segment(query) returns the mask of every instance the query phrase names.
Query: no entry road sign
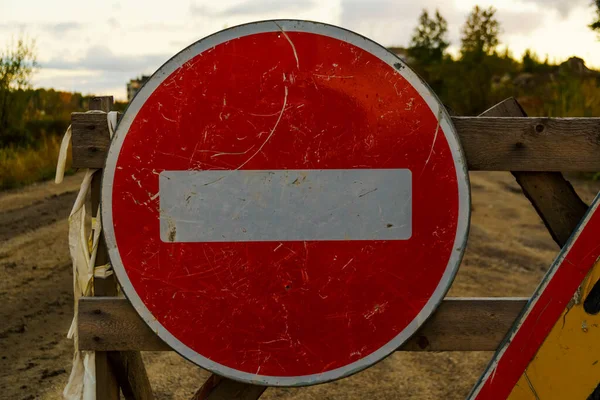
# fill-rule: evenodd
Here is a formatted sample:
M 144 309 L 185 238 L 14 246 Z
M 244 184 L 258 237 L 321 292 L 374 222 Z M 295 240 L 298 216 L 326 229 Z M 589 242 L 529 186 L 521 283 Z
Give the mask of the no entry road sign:
M 268 21 L 231 28 L 204 39 L 185 49 L 160 68 L 132 101 L 118 127 L 108 155 L 103 183 L 103 218 L 111 262 L 127 296 L 149 326 L 172 348 L 202 367 L 237 380 L 268 385 L 307 385 L 332 380 L 357 372 L 390 354 L 413 334 L 442 300 L 457 270 L 465 245 L 469 219 L 469 188 L 465 161 L 448 114 L 427 86 L 396 56 L 364 37 L 333 26 L 303 21 Z
M 548 272 L 521 316 L 507 336 L 503 345 L 493 359 L 469 398 L 486 400 L 551 399 L 591 400 L 600 398 L 600 298 L 600 222 L 600 194 L 582 222 Z

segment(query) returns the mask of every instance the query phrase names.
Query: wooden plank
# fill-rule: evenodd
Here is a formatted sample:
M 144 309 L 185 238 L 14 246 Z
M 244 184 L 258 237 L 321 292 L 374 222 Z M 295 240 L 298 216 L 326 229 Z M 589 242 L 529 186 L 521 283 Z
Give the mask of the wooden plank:
M 107 400 L 120 399 L 120 389 L 113 369 L 108 360 L 108 353 L 104 352 L 97 352 L 95 356 L 96 386 L 96 399 L 101 400 Z
M 126 299 L 118 298 L 104 298 L 84 297 L 79 300 L 78 320 L 79 350 L 85 349 L 99 351 L 126 351 L 130 350 L 149 351 L 166 351 L 170 349 L 145 323 Z
M 150 384 L 142 358 L 138 351 L 132 351 L 116 352 L 112 351 L 106 353 L 110 364 L 114 371 L 118 382 L 123 394 L 126 399 L 139 400 L 150 400 L 154 399 Z
M 96 398 L 100 400 L 118 400 L 120 397 L 120 391 L 115 372 L 108 360 L 108 354 L 105 352 L 97 352 L 95 356 L 96 380 Z M 101 178 L 101 174 L 97 173 L 92 177 L 91 192 L 91 208 L 92 216 L 96 216 L 100 205 Z M 112 286 L 105 281 L 94 279 L 94 295 L 99 296 L 108 295 L 113 296 L 117 295 L 115 279 L 111 279 Z M 112 110 L 113 100 L 113 97 L 91 98 L 89 105 L 90 110 L 98 110 L 106 112 Z M 103 265 L 108 262 L 108 255 L 102 234 L 98 247 L 95 266 Z
M 425 324 L 400 351 L 492 351 L 496 349 L 528 300 L 520 298 L 451 298 L 443 301 L 439 308 Z M 80 350 L 111 351 L 115 350 L 164 351 L 171 350 L 142 320 L 128 300 L 121 298 L 103 298 L 83 297 L 79 302 L 78 326 Z
M 108 400 L 119 399 L 120 395 L 119 387 L 127 400 L 152 400 L 153 396 L 148 377 L 141 356 L 140 352 L 126 352 L 122 353 L 114 352 L 96 352 L 96 367 L 97 371 L 96 397 L 100 400 Z M 111 111 L 113 104 L 113 96 L 108 96 L 90 98 L 90 110 L 99 110 L 105 112 L 97 114 L 86 114 L 101 117 L 105 124 L 99 124 L 107 129 L 106 136 L 108 136 L 107 118 L 105 113 Z M 104 279 L 94 279 L 94 296 L 116 296 L 118 292 L 116 277 L 112 275 Z M 91 190 L 91 206 L 92 215 L 96 216 L 100 205 L 101 193 L 101 174 L 97 173 L 92 177 Z M 95 266 L 101 266 L 110 262 L 103 234 L 100 238 L 95 262 Z M 92 128 L 89 135 L 99 138 L 103 136 L 102 132 L 97 132 Z
M 192 400 L 256 400 L 263 394 L 267 387 L 264 386 L 252 385 L 235 381 L 212 374 L 207 380 L 201 388 L 196 392 L 192 398 Z
M 452 117 L 454 124 L 458 132 L 467 158 L 470 170 L 505 171 L 600 171 L 600 118 L 537 118 L 515 117 Z
M 501 117 L 490 113 L 488 117 L 452 117 L 463 146 L 470 171 L 556 171 L 593 172 L 600 171 L 600 118 L 545 118 Z M 108 131 L 106 119 L 101 115 L 78 113 L 72 113 L 73 142 L 73 167 L 78 168 L 103 168 L 109 144 Z
M 72 168 L 103 168 L 110 141 L 107 119 L 106 114 L 82 113 L 73 113 L 71 116 L 71 124 L 72 130 L 75 134 L 72 135 Z
M 420 330 L 399 350 L 404 351 L 495 351 L 498 347 L 529 299 L 522 298 L 446 298 L 436 312 L 428 319 Z
M 543 221 L 554 240 L 562 248 L 587 211 L 588 207 L 580 198 L 571 185 L 560 172 L 512 172 L 525 195 L 530 201 Z M 526 113 L 514 98 L 509 98 L 485 112 L 481 116 L 494 117 L 526 117 Z M 577 156 L 573 155 L 573 161 L 577 160 Z
M 99 96 L 90 98 L 88 108 L 90 110 L 100 110 L 106 112 L 108 112 L 112 110 L 114 104 L 114 100 L 113 96 Z

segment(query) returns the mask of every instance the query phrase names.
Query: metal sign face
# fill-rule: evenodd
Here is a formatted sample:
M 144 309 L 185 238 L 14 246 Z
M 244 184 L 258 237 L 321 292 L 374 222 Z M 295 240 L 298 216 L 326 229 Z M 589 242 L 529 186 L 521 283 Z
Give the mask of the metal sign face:
M 368 39 L 339 28 L 318 23 L 280 20 L 255 23 L 228 29 L 193 44 L 161 67 L 133 100 L 118 127 L 109 152 L 103 182 L 103 215 L 106 239 L 113 266 L 127 296 L 149 326 L 173 349 L 202 367 L 237 380 L 266 385 L 308 385 L 332 380 L 360 371 L 390 354 L 413 334 L 442 300 L 457 270 L 465 246 L 469 220 L 469 187 L 465 161 L 448 114 L 427 86 L 395 56 Z
M 503 399 L 563 399 L 584 400 L 600 398 L 600 390 L 600 287 L 598 281 L 600 277 L 600 226 L 599 195 L 583 221 L 548 272 L 541 284 L 489 366 L 469 398 L 486 400 Z

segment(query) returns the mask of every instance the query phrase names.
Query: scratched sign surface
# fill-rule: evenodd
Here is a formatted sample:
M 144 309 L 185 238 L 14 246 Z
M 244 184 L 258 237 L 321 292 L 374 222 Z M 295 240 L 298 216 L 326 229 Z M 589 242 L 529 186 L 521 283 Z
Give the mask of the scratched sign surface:
M 365 368 L 387 356 L 411 336 L 439 304 L 452 281 L 464 250 L 469 220 L 469 188 L 465 162 L 450 119 L 434 95 L 403 62 L 377 44 L 342 28 L 301 21 L 269 21 L 230 28 L 193 44 L 162 66 L 133 100 L 118 127 L 109 152 L 103 183 L 103 216 L 110 257 L 123 289 L 141 316 L 162 339 L 182 355 L 205 368 L 237 380 L 270 385 L 308 385 L 340 378 Z

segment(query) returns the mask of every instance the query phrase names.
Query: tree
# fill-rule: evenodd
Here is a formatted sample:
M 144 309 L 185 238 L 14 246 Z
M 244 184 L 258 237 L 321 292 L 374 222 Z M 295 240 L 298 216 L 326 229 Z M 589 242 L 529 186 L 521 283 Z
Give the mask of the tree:
M 442 60 L 445 53 L 450 44 L 447 38 L 448 28 L 447 22 L 437 9 L 434 17 L 430 18 L 429 13 L 424 9 L 419 19 L 419 25 L 415 28 L 408 51 L 410 56 L 418 63 L 422 65 L 439 62 Z
M 500 25 L 499 21 L 495 17 L 496 10 L 492 7 L 485 9 L 475 6 L 462 29 L 462 49 L 463 57 L 467 54 L 472 54 L 480 57 L 484 55 L 489 55 L 495 52 L 495 50 L 499 43 Z
M 534 73 L 542 63 L 540 61 L 537 55 L 529 49 L 527 49 L 524 54 L 522 60 L 522 68 L 523 72 L 530 73 Z
M 596 31 L 599 32 L 600 32 L 600 0 L 595 0 L 594 3 L 595 3 L 596 15 L 596 19 L 593 23 L 589 25 L 591 29 Z
M 22 37 L 14 43 L 8 45 L 6 49 L 0 52 L 0 143 L 5 143 L 11 141 L 10 137 L 17 135 L 16 130 L 22 127 L 23 120 L 22 114 L 26 105 L 26 100 L 23 95 L 25 90 L 30 88 L 30 80 L 32 75 L 37 67 L 35 45 L 35 41 Z

